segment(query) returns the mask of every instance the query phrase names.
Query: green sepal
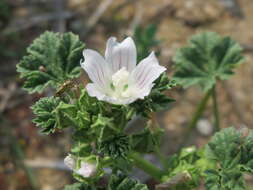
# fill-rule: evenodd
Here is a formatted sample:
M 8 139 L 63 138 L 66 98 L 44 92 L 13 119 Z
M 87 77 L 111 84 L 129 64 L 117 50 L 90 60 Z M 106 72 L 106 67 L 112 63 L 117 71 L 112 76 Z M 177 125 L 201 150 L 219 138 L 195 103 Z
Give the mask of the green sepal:
M 136 114 L 138 115 L 142 115 L 144 117 L 149 118 L 150 113 L 164 110 L 170 108 L 170 104 L 175 101 L 175 100 L 164 94 L 154 89 L 155 90 L 152 90 L 149 96 L 145 97 L 145 99 L 143 100 L 138 100 L 132 104 L 130 105 L 136 110 Z
M 79 181 L 84 183 L 91 184 L 99 180 L 104 174 L 103 166 L 101 164 L 101 160 L 98 156 L 90 154 L 90 155 L 83 157 L 85 156 L 80 156 L 80 155 L 77 157 L 76 168 L 75 167 L 76 170 L 80 169 L 81 165 L 82 162 L 91 163 L 89 164 L 94 164 L 96 166 L 96 170 L 94 174 L 92 176 L 88 177 L 84 177 L 80 175 L 74 171 L 73 175 L 75 179 Z
M 169 78 L 166 72 L 163 72 L 159 77 L 159 78 L 154 81 L 155 85 L 153 88 L 154 89 L 157 91 L 161 92 L 172 89 L 172 88 L 177 86 L 177 84 L 175 80 L 173 80 L 169 79 Z

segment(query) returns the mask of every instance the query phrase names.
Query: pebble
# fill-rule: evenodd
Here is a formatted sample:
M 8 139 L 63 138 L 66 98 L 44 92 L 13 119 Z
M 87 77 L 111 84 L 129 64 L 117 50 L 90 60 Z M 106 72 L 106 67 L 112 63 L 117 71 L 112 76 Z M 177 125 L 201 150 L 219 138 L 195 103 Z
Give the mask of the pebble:
M 211 123 L 206 119 L 200 119 L 197 123 L 197 129 L 200 134 L 204 136 L 207 136 L 211 135 L 213 131 L 213 127 Z

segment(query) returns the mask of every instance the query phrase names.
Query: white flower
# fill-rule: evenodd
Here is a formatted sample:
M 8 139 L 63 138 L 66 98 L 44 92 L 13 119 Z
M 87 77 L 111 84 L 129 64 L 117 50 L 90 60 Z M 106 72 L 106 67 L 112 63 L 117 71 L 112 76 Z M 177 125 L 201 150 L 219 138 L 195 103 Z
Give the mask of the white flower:
M 66 158 L 65 156 L 64 163 L 65 165 L 72 170 L 76 169 L 75 168 L 75 164 L 76 166 L 75 162 L 76 162 L 72 155 L 70 153 Z
M 153 82 L 160 76 L 160 74 L 166 70 L 166 67 L 160 66 L 154 52 L 144 59 L 137 65 L 136 64 L 137 55 L 136 54 L 136 48 L 134 42 L 131 37 L 126 38 L 125 40 L 120 43 L 117 42 L 115 37 L 108 38 L 105 54 L 105 60 L 101 55 L 95 51 L 88 49 L 83 51 L 84 60 L 81 64 L 82 67 L 87 73 L 92 82 L 86 86 L 87 91 L 90 96 L 95 97 L 99 100 L 107 101 L 113 104 L 130 104 L 138 99 L 142 99 L 149 94 L 154 84 Z
M 92 177 L 96 172 L 96 165 L 94 164 L 82 161 L 81 163 L 81 167 L 77 170 L 76 169 L 76 173 L 86 178 L 88 177 Z
M 69 154 L 64 160 L 64 164 L 73 171 L 82 176 L 86 178 L 88 177 L 92 177 L 96 172 L 96 166 L 95 164 L 83 161 L 81 161 L 81 166 L 78 170 L 76 167 L 77 163 L 76 165 L 77 160 L 72 156 L 74 155 Z

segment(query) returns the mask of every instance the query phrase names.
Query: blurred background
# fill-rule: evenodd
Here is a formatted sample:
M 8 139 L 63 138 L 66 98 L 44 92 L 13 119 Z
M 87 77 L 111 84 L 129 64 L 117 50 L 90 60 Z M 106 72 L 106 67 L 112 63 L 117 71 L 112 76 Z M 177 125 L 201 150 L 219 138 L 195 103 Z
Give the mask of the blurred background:
M 237 128 L 246 127 L 253 128 L 253 81 L 253 0 L 248 0 L 0 0 L 0 190 L 55 190 L 62 189 L 64 185 L 72 183 L 71 172 L 67 170 L 63 163 L 63 159 L 70 150 L 70 137 L 68 133 L 61 132 L 49 136 L 41 135 L 38 130 L 31 121 L 33 117 L 30 107 L 35 101 L 48 94 L 37 95 L 30 95 L 21 89 L 22 81 L 16 72 L 16 65 L 24 54 L 27 46 L 39 35 L 47 30 L 60 32 L 71 31 L 79 35 L 85 43 L 87 48 L 95 49 L 104 54 L 106 39 L 111 36 L 115 36 L 122 40 L 126 35 L 134 36 L 138 41 L 138 33 L 142 36 L 146 36 L 147 41 L 151 38 L 156 41 L 150 47 L 158 52 L 160 63 L 166 67 L 169 75 L 173 74 L 173 65 L 171 59 L 177 49 L 185 44 L 190 36 L 201 31 L 214 31 L 224 35 L 229 35 L 240 43 L 243 47 L 246 60 L 237 70 L 235 75 L 228 81 L 218 84 L 218 101 L 220 105 L 221 121 L 222 128 L 233 126 Z M 195 86 L 185 90 L 178 87 L 168 92 L 176 101 L 169 110 L 159 113 L 158 118 L 161 125 L 166 131 L 162 147 L 164 153 L 169 155 L 175 152 L 184 139 L 182 135 L 198 102 L 204 94 Z M 203 146 L 212 135 L 212 116 L 211 105 L 209 105 L 186 145 Z M 148 183 L 152 184 L 148 178 L 142 178 Z M 148 32 L 152 33 L 150 38 Z

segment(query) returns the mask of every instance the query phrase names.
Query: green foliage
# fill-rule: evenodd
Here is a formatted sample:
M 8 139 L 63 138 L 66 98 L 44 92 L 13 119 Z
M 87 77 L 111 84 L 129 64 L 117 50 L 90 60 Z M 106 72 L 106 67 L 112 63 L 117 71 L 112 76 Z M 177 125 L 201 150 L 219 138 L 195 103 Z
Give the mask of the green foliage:
M 195 35 L 191 39 L 188 46 L 180 49 L 179 50 L 174 57 L 173 60 L 175 64 L 175 70 L 174 79 L 180 84 L 186 87 L 197 84 L 205 91 L 207 91 L 213 87 L 217 80 L 225 80 L 229 78 L 233 73 L 233 69 L 239 65 L 243 61 L 243 57 L 241 53 L 242 49 L 238 43 L 237 43 L 229 37 L 222 37 L 215 33 L 211 32 L 206 32 L 204 33 Z
M 172 189 L 174 190 L 189 189 L 189 190 L 198 187 L 199 183 L 200 183 L 200 179 L 206 169 L 207 168 L 211 166 L 208 162 L 204 157 L 202 149 L 198 150 L 194 147 L 189 147 L 181 150 L 180 154 L 175 154 L 170 157 L 168 161 L 168 168 L 166 172 L 168 175 L 163 176 L 163 181 L 168 182 L 172 180 L 177 180 L 177 182 Z
M 82 57 L 82 51 L 84 48 L 84 44 L 80 41 L 78 37 L 72 33 L 66 33 L 62 34 L 50 32 L 45 32 L 30 45 L 27 50 L 27 55 L 22 58 L 21 62 L 17 66 L 17 71 L 21 73 L 21 77 L 25 79 L 24 88 L 30 93 L 38 92 L 41 93 L 46 87 L 50 86 L 54 88 L 58 88 L 64 81 L 78 77 L 80 73 L 79 63 Z
M 241 131 L 237 131 L 233 128 L 227 128 L 222 131 L 215 134 L 215 135 L 206 147 L 206 157 L 216 163 L 216 168 L 207 170 L 206 173 L 206 186 L 208 190 L 229 190 L 236 189 L 241 190 L 245 189 L 245 181 L 243 177 L 243 173 L 247 172 L 252 174 L 253 152 L 252 148 L 253 142 L 253 134 L 251 130 L 248 134 L 245 134 Z
M 6 22 L 9 18 L 11 16 L 11 12 L 10 7 L 6 0 L 1 0 L 0 2 L 0 26 L 1 26 L 5 23 L 1 23 L 2 22 Z
M 87 185 L 83 183 L 75 183 L 71 185 L 66 185 L 64 189 L 62 190 L 100 190 L 104 189 L 109 190 L 148 190 L 147 186 L 144 184 L 142 184 L 136 180 L 129 178 L 123 175 L 111 175 L 107 188 L 97 188 L 93 186 Z
M 161 138 L 163 134 L 164 131 L 160 128 L 156 128 L 152 130 L 149 128 L 145 128 L 142 132 L 135 134 L 132 135 L 132 146 L 135 151 L 143 153 L 150 153 L 155 151 L 155 148 L 160 146 Z
M 120 158 L 127 159 L 127 156 L 130 150 L 130 146 L 129 137 L 125 135 L 116 135 L 118 136 L 113 136 L 113 137 L 99 143 L 98 149 L 100 153 L 110 156 L 113 159 L 118 159 Z
M 65 186 L 63 190 L 98 190 L 96 187 L 92 186 L 82 183 L 73 183 L 75 184 L 67 185 Z
M 168 90 L 176 86 L 177 85 L 174 80 L 169 80 L 169 79 L 166 73 L 163 73 L 154 83 L 155 83 L 155 85 L 151 91 L 151 93 L 143 100 L 138 100 L 132 104 L 131 105 L 136 111 L 137 114 L 145 117 L 149 117 L 149 114 L 153 112 L 161 111 L 169 108 L 170 104 L 175 101 L 164 93 L 164 91 Z
M 41 132 L 46 134 L 53 133 L 56 129 L 58 127 L 57 122 L 56 115 L 56 111 L 57 107 L 60 103 L 60 99 L 59 98 L 49 97 L 51 98 L 46 97 L 45 98 L 41 98 L 36 104 L 31 107 L 33 111 L 33 112 L 36 116 L 36 117 L 33 121 L 36 125 L 42 129 Z
M 110 178 L 109 184 L 108 185 L 107 190 L 148 190 L 147 186 L 144 184 L 139 183 L 138 181 L 124 176 L 123 175 L 115 176 L 117 175 L 112 175 Z
M 134 33 L 134 39 L 137 46 L 138 63 L 140 61 L 149 55 L 150 51 L 153 47 L 157 47 L 157 46 L 160 42 L 160 41 L 156 39 L 157 27 L 157 25 L 151 24 L 144 28 L 140 27 L 137 27 Z

